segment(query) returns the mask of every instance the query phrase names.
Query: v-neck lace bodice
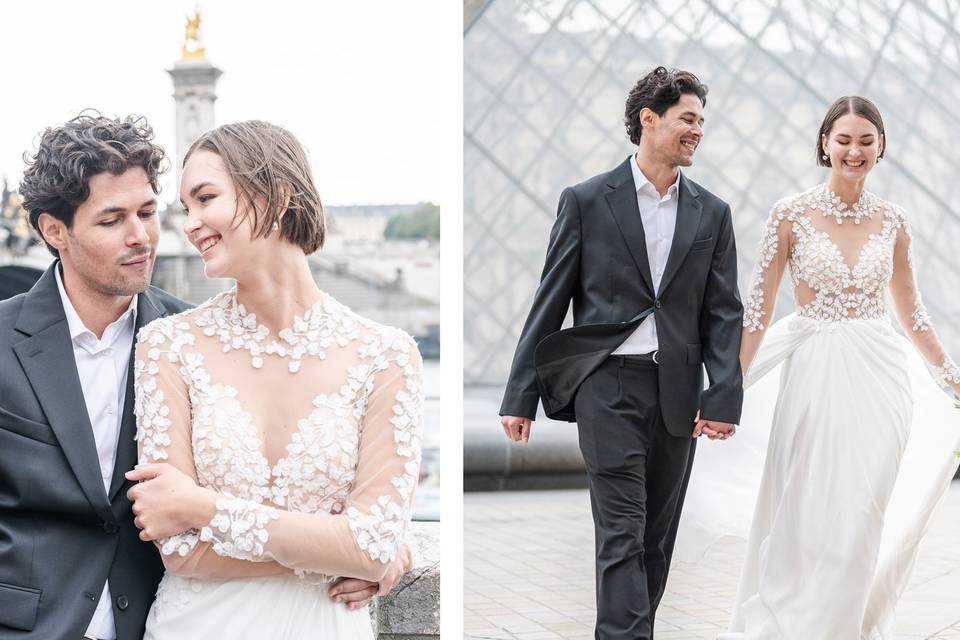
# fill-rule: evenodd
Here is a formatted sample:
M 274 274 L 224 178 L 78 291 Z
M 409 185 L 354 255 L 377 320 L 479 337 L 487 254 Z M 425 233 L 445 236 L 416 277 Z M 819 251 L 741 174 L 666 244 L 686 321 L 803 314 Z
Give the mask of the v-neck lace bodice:
M 890 292 L 898 319 L 942 383 L 960 388 L 960 371 L 946 353 L 935 333 L 916 284 L 913 267 L 912 242 L 905 214 L 901 208 L 865 191 L 857 204 L 857 220 L 835 215 L 837 199 L 824 184 L 776 202 L 761 239 L 756 268 L 744 311 L 745 349 L 754 353 L 772 315 L 779 284 L 787 266 L 793 283 L 796 315 L 826 322 L 887 318 L 886 293 Z
M 393 558 L 409 518 L 419 467 L 422 414 L 421 363 L 415 343 L 406 333 L 365 320 L 327 295 L 275 337 L 237 302 L 235 291 L 227 291 L 191 311 L 152 322 L 139 333 L 135 373 L 136 405 L 141 461 L 166 461 L 194 475 L 200 485 L 221 493 L 217 514 L 208 526 L 164 540 L 161 546 L 169 568 L 203 574 L 203 565 L 214 565 L 218 576 L 224 568 L 217 557 L 251 560 L 271 559 L 315 580 L 341 575 L 374 575 Z

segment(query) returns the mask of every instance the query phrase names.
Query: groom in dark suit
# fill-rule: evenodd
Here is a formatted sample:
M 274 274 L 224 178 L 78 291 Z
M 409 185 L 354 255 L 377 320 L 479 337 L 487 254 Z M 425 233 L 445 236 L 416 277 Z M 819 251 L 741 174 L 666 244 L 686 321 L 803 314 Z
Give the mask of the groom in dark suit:
M 163 569 L 157 550 L 139 541 L 126 495 L 124 475 L 137 461 L 131 366 L 134 333 L 153 319 L 187 309 L 187 304 L 149 285 L 159 235 L 157 196 L 164 151 L 152 141 L 152 131 L 143 119 L 114 120 L 85 113 L 62 126 L 46 130 L 25 171 L 20 190 L 29 218 L 56 259 L 30 291 L 0 304 L 0 542 L 0 639 L 139 639 Z
M 724 439 L 734 434 L 742 403 L 742 377 L 738 358 L 743 310 L 737 289 L 736 250 L 729 206 L 678 170 L 689 165 L 702 136 L 707 88 L 691 73 L 659 67 L 637 82 L 626 101 L 625 125 L 637 151 L 616 168 L 563 191 L 551 235 L 541 281 L 517 347 L 500 412 L 505 433 L 514 441 L 527 441 L 539 399 L 548 417 L 577 422 L 581 450 L 586 464 L 596 536 L 597 639 L 653 639 L 654 616 L 664 590 L 697 436 Z M 572 300 L 574 327 L 559 330 Z M 704 390 L 703 366 L 710 379 Z
M 188 309 L 188 304 L 149 284 L 159 236 L 157 192 L 164 155 L 145 120 L 131 117 L 120 121 L 87 112 L 61 126 L 44 131 L 36 154 L 29 160 L 20 189 L 30 220 L 56 259 L 30 291 L 0 303 L 0 640 L 139 640 L 164 567 L 154 545 L 140 542 L 126 491 L 131 485 L 123 476 L 137 463 L 132 365 L 134 333 L 154 319 Z M 329 588 L 338 601 L 364 605 L 381 585 L 349 578 Z M 381 592 L 389 591 L 410 562 L 406 548 Z

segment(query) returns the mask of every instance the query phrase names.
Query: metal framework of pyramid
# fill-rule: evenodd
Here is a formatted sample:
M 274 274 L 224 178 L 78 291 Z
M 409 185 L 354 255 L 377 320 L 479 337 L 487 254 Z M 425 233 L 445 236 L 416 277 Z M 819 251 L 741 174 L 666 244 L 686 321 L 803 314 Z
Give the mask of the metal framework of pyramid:
M 658 64 L 692 70 L 709 86 L 704 137 L 688 175 L 730 203 L 734 214 L 740 260 L 740 291 L 747 290 L 762 226 L 775 200 L 823 181 L 827 170 L 815 166 L 814 152 L 817 130 L 828 105 L 840 95 L 859 94 L 871 98 L 881 108 L 887 131 L 887 153 L 868 181 L 868 189 L 906 208 L 915 240 L 914 257 L 925 302 L 949 351 L 960 358 L 960 202 L 960 7 L 955 3 L 870 0 L 717 1 L 695 0 L 491 0 L 468 7 L 464 36 L 464 331 L 465 383 L 502 385 L 539 276 L 560 190 L 616 165 L 632 152 L 622 121 L 625 96 L 635 81 Z M 793 310 L 787 283 L 781 291 L 777 316 Z

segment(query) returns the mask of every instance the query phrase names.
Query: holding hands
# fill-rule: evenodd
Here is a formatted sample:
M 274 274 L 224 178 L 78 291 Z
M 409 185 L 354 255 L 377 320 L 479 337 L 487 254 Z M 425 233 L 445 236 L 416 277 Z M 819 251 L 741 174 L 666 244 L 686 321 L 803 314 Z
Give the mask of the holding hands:
M 693 432 L 692 437 L 697 438 L 704 434 L 712 440 L 725 440 L 733 436 L 736 431 L 736 425 L 728 423 L 713 420 L 701 419 L 698 411 L 695 421 L 695 426 Z
M 698 412 L 692 437 L 697 438 L 704 434 L 712 440 L 725 440 L 733 436 L 736 431 L 736 425 L 719 421 L 700 419 Z M 528 442 L 533 420 L 523 417 L 504 415 L 501 419 L 502 426 L 507 437 L 516 442 Z

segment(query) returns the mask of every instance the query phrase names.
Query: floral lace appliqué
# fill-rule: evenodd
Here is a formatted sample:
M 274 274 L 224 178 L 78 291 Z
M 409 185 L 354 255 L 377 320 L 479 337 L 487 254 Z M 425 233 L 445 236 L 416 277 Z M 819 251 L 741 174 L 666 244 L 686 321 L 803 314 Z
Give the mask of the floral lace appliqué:
M 940 385 L 946 387 L 952 384 L 960 384 L 960 369 L 949 356 L 945 356 L 940 366 L 934 367 L 934 375 Z
M 932 328 L 932 324 L 930 316 L 922 302 L 922 301 L 918 293 L 915 310 L 912 315 L 913 323 L 912 330 L 916 332 L 926 332 Z
M 327 295 L 276 339 L 236 302 L 235 292 L 228 291 L 189 311 L 153 322 L 141 331 L 138 341 L 149 346 L 146 357 L 136 361 L 138 435 L 145 460 L 166 460 L 171 443 L 171 401 L 163 392 L 172 377 L 189 399 L 190 444 L 198 484 L 219 492 L 216 516 L 202 530 L 185 532 L 160 542 L 163 554 L 187 556 L 200 542 L 209 542 L 216 554 L 250 560 L 269 557 L 268 525 L 283 510 L 345 516 L 358 549 L 376 561 L 387 563 L 393 559 L 411 513 L 411 501 L 418 477 L 422 431 L 422 377 L 414 341 L 406 333 L 363 319 Z M 234 387 L 212 378 L 210 363 L 204 358 L 234 358 L 234 351 L 246 351 L 253 374 L 262 369 L 266 358 L 283 358 L 290 373 L 297 373 L 307 357 L 328 362 L 331 352 L 352 364 L 330 371 L 339 388 L 313 396 L 311 412 L 298 421 L 282 456 L 272 466 L 265 455 L 258 425 Z M 390 383 L 391 412 L 383 418 L 391 428 L 397 472 L 382 486 L 390 488 L 363 502 L 350 500 L 356 479 L 364 420 L 372 397 Z M 323 585 L 333 577 L 298 569 L 294 572 L 307 582 Z
M 743 326 L 751 332 L 765 329 L 765 310 L 764 277 L 780 249 L 778 234 L 781 223 L 789 224 L 791 243 L 787 258 L 791 278 L 795 287 L 803 283 L 814 293 L 813 299 L 805 304 L 797 304 L 796 315 L 826 321 L 884 318 L 887 314 L 884 296 L 893 274 L 893 251 L 897 230 L 905 225 L 902 211 L 866 192 L 856 208 L 860 217 L 871 217 L 879 212 L 883 217 L 882 229 L 877 233 L 870 234 L 861 249 L 853 266 L 849 266 L 839 248 L 827 232 L 817 228 L 810 219 L 811 211 L 819 211 L 825 215 L 834 215 L 838 207 L 821 185 L 799 195 L 778 201 L 764 231 L 753 281 L 745 306 Z M 924 317 L 922 313 L 914 319 L 922 327 Z
M 358 336 L 357 322 L 342 306 L 326 296 L 316 303 L 301 317 L 294 317 L 293 326 L 281 330 L 276 338 L 270 340 L 269 329 L 258 323 L 255 314 L 248 313 L 243 304 L 237 303 L 235 291 L 214 298 L 206 313 L 197 316 L 196 323 L 207 337 L 216 336 L 222 345 L 224 353 L 239 349 L 249 351 L 253 368 L 262 368 L 264 357 L 275 356 L 287 359 L 289 373 L 298 373 L 303 356 L 325 357 L 325 349 L 333 345 L 343 347 Z
M 830 190 L 827 184 L 822 184 L 808 191 L 802 196 L 805 203 L 814 211 L 819 211 L 824 217 L 834 217 L 837 224 L 843 224 L 845 219 L 852 219 L 855 224 L 860 224 L 864 218 L 869 219 L 882 210 L 883 206 L 882 200 L 873 194 L 865 190 L 861 194 L 859 200 L 851 206 L 846 205 L 834 192 Z
M 244 499 L 219 498 L 216 505 L 217 511 L 209 525 L 200 530 L 200 541 L 212 543 L 214 552 L 219 555 L 248 560 L 260 560 L 264 554 L 264 546 L 268 539 L 267 524 L 272 520 L 278 519 L 278 515 L 274 509 Z

